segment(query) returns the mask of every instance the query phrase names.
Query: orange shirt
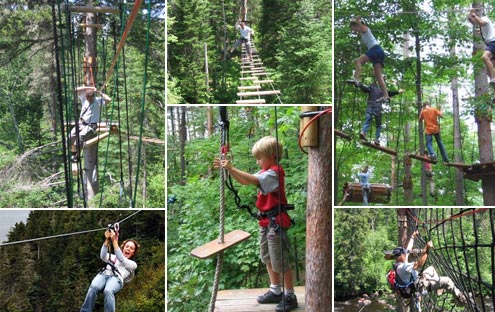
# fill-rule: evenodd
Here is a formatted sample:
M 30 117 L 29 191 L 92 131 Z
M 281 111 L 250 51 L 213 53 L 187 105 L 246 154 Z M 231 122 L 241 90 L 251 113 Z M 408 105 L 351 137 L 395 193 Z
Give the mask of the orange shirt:
M 425 133 L 430 135 L 438 133 L 440 130 L 437 119 L 437 116 L 442 118 L 442 114 L 439 110 L 429 107 L 431 108 L 426 108 L 422 110 L 420 116 L 420 120 L 424 120 L 425 122 Z

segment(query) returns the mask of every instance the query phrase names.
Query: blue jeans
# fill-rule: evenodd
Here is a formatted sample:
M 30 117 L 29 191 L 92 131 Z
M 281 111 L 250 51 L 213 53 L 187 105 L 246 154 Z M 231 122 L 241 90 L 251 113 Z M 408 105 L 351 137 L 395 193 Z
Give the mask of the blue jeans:
M 382 128 L 381 124 L 381 120 L 382 118 L 381 114 L 373 114 L 366 112 L 366 116 L 365 121 L 362 128 L 362 132 L 366 135 L 366 134 L 370 129 L 373 116 L 375 117 L 376 128 L 376 132 L 375 139 L 379 140 Z
M 370 186 L 363 186 L 362 184 L 361 188 L 362 187 L 363 204 L 363 206 L 368 206 L 368 201 L 370 193 Z
M 444 162 L 448 162 L 448 158 L 443 144 L 441 139 L 440 132 L 439 132 L 435 134 L 426 134 L 426 145 L 428 152 L 429 156 L 435 156 L 435 153 L 433 149 L 432 142 L 432 137 L 434 136 Z
M 103 290 L 104 296 L 104 312 L 115 312 L 115 294 L 122 289 L 122 283 L 120 279 L 112 275 L 105 275 L 100 273 L 93 279 L 89 288 L 84 302 L 79 312 L 92 312 L 95 303 L 99 292 Z

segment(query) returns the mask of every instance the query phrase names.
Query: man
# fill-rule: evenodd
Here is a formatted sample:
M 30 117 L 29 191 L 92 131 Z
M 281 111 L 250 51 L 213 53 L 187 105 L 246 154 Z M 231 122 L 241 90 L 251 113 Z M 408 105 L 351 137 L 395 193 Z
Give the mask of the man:
M 408 262 L 409 250 L 411 250 L 413 246 L 415 237 L 419 234 L 416 230 L 412 235 L 407 247 L 408 248 L 398 247 L 393 250 L 392 254 L 396 261 L 394 265 L 396 273 L 396 280 L 400 280 L 407 284 L 410 281 L 414 282 L 416 289 L 430 291 L 436 291 L 439 296 L 445 291 L 454 295 L 461 304 L 466 303 L 466 298 L 462 292 L 457 288 L 449 277 L 444 276 L 440 277 L 433 266 L 430 266 L 423 271 L 419 277 L 417 270 L 421 268 L 425 263 L 428 257 L 428 251 L 433 247 L 433 243 L 430 241 L 426 244 L 422 251 L 420 258 L 414 262 Z
M 376 130 L 374 144 L 380 145 L 380 136 L 382 128 L 382 101 L 377 101 L 383 97 L 383 92 L 381 88 L 377 84 L 375 80 L 369 87 L 365 85 L 360 82 L 353 80 L 348 80 L 348 83 L 352 83 L 355 87 L 359 87 L 363 92 L 368 93 L 367 105 L 366 110 L 365 121 L 363 125 L 362 130 L 359 135 L 360 139 L 367 141 L 366 140 L 366 133 L 370 130 L 373 117 L 375 118 Z M 399 94 L 405 91 L 401 89 L 398 91 L 388 91 L 389 97 L 392 97 Z
M 485 65 L 490 81 L 489 82 L 495 92 L 495 75 L 494 71 L 495 53 L 495 28 L 492 23 L 490 19 L 486 16 L 481 17 L 480 12 L 473 7 L 468 15 L 469 22 L 475 26 L 479 26 L 480 28 L 479 32 L 486 45 L 485 50 L 482 56 L 483 61 Z
M 101 106 L 111 101 L 111 98 L 105 94 L 99 91 L 97 91 L 95 87 L 83 86 L 77 88 L 76 91 L 80 99 L 82 104 L 79 122 L 77 123 L 79 135 L 79 144 L 80 144 L 96 136 L 96 131 L 100 116 Z M 77 146 L 77 130 L 75 126 L 70 133 L 70 143 L 72 147 L 72 162 L 77 162 L 79 155 L 79 146 Z M 95 93 L 100 93 L 101 97 L 95 97 Z
M 239 30 L 240 32 L 241 37 L 235 42 L 233 46 L 230 50 L 229 52 L 231 55 L 233 51 L 243 43 L 245 44 L 246 50 L 250 60 L 252 61 L 251 40 L 251 36 L 255 35 L 252 29 L 245 25 L 246 24 L 242 21 L 240 20 L 236 23 L 235 28 Z
M 442 142 L 440 134 L 440 129 L 437 118 L 442 118 L 443 114 L 438 110 L 434 108 L 431 108 L 430 103 L 427 101 L 423 103 L 423 108 L 421 112 L 419 117 L 419 121 L 424 120 L 425 126 L 426 145 L 430 159 L 435 160 L 437 158 L 432 145 L 432 137 L 434 136 L 443 159 L 444 163 L 448 163 L 449 161 L 446 153 L 445 148 Z

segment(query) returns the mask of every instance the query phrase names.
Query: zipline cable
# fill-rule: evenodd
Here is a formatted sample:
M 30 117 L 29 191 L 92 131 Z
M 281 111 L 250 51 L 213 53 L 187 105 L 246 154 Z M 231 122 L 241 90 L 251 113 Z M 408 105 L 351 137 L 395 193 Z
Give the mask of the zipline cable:
M 104 228 L 96 228 L 98 229 L 80 231 L 68 233 L 55 235 L 36 238 L 17 241 L 4 243 L 0 244 L 0 247 L 31 242 L 45 240 L 62 237 L 77 235 L 95 232 L 107 229 L 107 227 L 102 227 Z M 121 220 L 117 222 L 114 223 L 119 224 L 120 224 L 124 222 L 138 213 L 142 211 L 140 209 Z

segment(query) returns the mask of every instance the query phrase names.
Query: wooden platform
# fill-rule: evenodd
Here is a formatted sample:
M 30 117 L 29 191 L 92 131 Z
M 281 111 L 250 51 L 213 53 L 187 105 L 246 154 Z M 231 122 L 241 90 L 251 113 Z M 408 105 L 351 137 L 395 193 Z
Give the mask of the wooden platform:
M 382 183 L 370 183 L 370 188 L 371 190 L 369 194 L 368 201 L 370 203 L 389 203 L 392 195 L 392 189 L 390 185 Z M 346 202 L 362 202 L 363 200 L 361 186 L 361 184 L 356 182 L 345 182 L 343 189 L 344 195 L 346 198 Z
M 405 156 L 408 157 L 419 160 L 425 162 L 431 163 L 433 164 L 437 164 L 438 161 L 437 160 L 433 160 L 426 156 L 423 156 L 411 153 L 406 153 Z
M 465 179 L 468 179 L 476 182 L 485 177 L 491 176 L 495 178 L 495 162 L 489 162 L 485 163 L 480 163 L 469 165 L 462 164 L 452 163 L 446 165 L 459 168 L 463 170 Z
M 256 300 L 257 297 L 265 293 L 269 288 L 259 288 L 257 289 L 225 290 L 220 291 L 219 290 L 215 307 L 215 312 L 244 312 L 267 311 L 274 311 L 276 304 L 259 304 Z M 295 289 L 295 293 L 297 297 L 299 307 L 291 311 L 300 312 L 305 311 L 305 286 L 297 286 Z M 328 311 L 332 311 L 330 306 Z
M 191 251 L 191 255 L 192 255 L 198 258 L 203 259 L 210 257 L 230 247 L 243 241 L 248 239 L 251 235 L 250 233 L 240 230 L 235 230 L 224 235 L 224 243 L 220 244 L 218 239 L 213 240 L 203 245 L 198 247 Z
M 381 151 L 388 154 L 397 156 L 397 152 L 394 150 L 378 145 L 368 141 L 360 140 L 360 143 L 365 146 Z

